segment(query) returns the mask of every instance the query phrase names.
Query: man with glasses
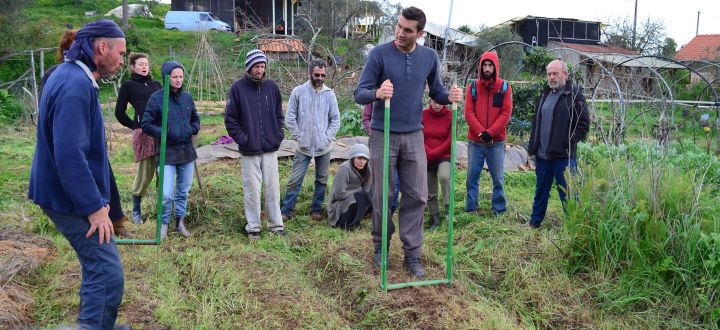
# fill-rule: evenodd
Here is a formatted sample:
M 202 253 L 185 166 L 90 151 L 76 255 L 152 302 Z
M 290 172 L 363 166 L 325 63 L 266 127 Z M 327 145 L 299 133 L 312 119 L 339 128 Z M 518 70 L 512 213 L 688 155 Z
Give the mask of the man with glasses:
M 310 62 L 308 72 L 309 80 L 305 83 L 294 88 L 290 96 L 285 121 L 285 125 L 291 133 L 294 140 L 298 143 L 294 158 L 286 193 L 283 201 L 282 214 L 284 222 L 293 217 L 295 205 L 307 170 L 311 160 L 315 159 L 315 183 L 314 194 L 310 210 L 310 217 L 317 222 L 323 219 L 323 204 L 327 186 L 328 170 L 331 158 L 332 143 L 340 126 L 340 119 L 337 99 L 333 90 L 324 85 L 326 74 L 326 63 L 320 59 L 315 59 Z

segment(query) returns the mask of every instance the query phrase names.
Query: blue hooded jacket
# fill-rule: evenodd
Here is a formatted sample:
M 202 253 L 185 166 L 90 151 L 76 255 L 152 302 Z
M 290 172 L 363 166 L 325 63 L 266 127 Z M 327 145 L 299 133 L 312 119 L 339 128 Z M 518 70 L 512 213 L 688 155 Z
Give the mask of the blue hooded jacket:
M 166 165 L 182 164 L 198 159 L 192 140 L 192 135 L 197 135 L 200 129 L 200 120 L 196 110 L 193 98 L 189 93 L 184 92 L 184 83 L 176 93 L 170 90 L 168 103 L 166 161 Z M 163 90 L 161 89 L 152 94 L 149 99 L 141 122 L 143 132 L 155 138 L 158 145 L 157 152 L 159 156 L 162 125 Z M 165 76 L 170 74 L 174 68 L 184 69 L 180 63 L 175 61 L 163 62 L 162 69 L 163 81 Z

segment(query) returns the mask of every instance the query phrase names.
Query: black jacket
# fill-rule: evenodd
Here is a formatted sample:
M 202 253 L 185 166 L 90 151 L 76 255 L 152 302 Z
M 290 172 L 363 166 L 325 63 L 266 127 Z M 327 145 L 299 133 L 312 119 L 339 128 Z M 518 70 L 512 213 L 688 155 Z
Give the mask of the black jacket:
M 547 152 L 547 159 L 557 159 L 571 157 L 576 157 L 577 151 L 577 143 L 585 138 L 589 129 L 589 114 L 587 108 L 586 101 L 583 95 L 580 87 L 572 85 L 571 81 L 568 80 L 556 105 L 554 110 L 553 117 L 552 130 L 550 136 L 550 145 Z M 546 88 L 541 95 L 535 105 L 536 112 L 533 120 L 528 151 L 529 155 L 534 155 L 538 152 L 540 135 L 539 129 L 541 120 L 541 107 L 546 97 L 550 91 L 550 88 Z
M 115 110 L 115 115 L 119 123 L 128 128 L 133 129 L 141 128 L 141 123 L 147 102 L 152 94 L 162 88 L 161 84 L 157 81 L 152 80 L 151 76 L 143 76 L 133 73 L 130 80 L 123 82 L 119 90 Z M 132 120 L 126 113 L 128 101 L 134 109 L 134 117 Z
M 228 94 L 225 116 L 225 125 L 228 133 L 238 145 L 240 153 L 244 155 L 256 155 L 264 153 L 277 151 L 284 137 L 283 131 L 284 119 L 282 108 L 282 100 L 279 88 L 273 80 L 264 80 L 259 85 L 255 83 L 246 76 L 234 82 Z

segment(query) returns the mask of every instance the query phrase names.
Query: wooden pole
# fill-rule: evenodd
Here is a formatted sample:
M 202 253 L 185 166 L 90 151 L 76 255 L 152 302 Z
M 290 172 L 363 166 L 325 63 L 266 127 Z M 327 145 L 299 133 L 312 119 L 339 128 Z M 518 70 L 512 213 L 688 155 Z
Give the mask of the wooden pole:
M 38 90 L 36 72 L 35 68 L 34 51 L 30 49 L 30 63 L 31 67 L 32 83 L 34 95 L 34 100 L 33 100 L 36 113 L 38 110 L 39 105 L 38 101 L 39 97 L 38 96 Z
M 41 79 L 45 74 L 44 61 L 44 50 L 42 49 L 39 50 L 40 56 L 40 75 Z

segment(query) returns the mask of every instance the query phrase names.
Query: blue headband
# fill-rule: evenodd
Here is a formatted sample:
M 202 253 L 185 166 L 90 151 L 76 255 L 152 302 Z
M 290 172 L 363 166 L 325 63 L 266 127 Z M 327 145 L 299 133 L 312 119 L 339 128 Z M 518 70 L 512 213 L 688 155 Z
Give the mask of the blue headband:
M 79 60 L 85 64 L 93 72 L 97 70 L 97 68 L 93 60 L 94 53 L 93 44 L 96 38 L 126 38 L 123 32 L 115 22 L 105 19 L 101 19 L 86 25 L 77 32 L 75 39 L 70 48 L 65 55 L 65 59 L 72 61 Z

